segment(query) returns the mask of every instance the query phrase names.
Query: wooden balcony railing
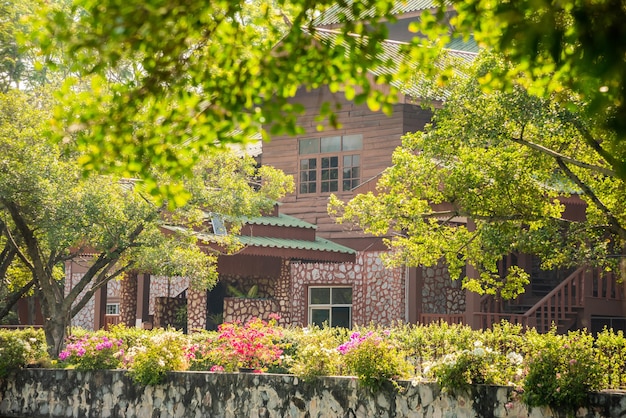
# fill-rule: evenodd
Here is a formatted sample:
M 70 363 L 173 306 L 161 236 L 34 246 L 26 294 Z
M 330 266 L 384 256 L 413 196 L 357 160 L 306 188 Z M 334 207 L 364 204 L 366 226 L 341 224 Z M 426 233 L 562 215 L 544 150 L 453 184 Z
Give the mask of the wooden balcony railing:
M 424 325 L 432 323 L 440 322 L 441 321 L 446 322 L 450 324 L 461 324 L 465 323 L 465 314 L 439 314 L 421 313 L 419 316 L 419 323 Z

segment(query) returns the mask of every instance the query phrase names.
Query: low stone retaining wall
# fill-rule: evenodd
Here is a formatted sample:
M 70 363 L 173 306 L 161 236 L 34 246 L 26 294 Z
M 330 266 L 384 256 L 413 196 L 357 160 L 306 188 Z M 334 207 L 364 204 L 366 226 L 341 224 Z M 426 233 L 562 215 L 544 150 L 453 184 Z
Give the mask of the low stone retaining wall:
M 154 418 L 177 417 L 339 417 L 343 418 L 364 417 L 408 417 L 412 418 L 441 417 L 503 417 L 512 418 L 525 417 L 538 418 L 559 416 L 559 412 L 537 407 L 529 412 L 524 405 L 510 400 L 511 389 L 506 387 L 476 386 L 468 396 L 452 396 L 442 392 L 436 384 L 414 384 L 401 381 L 402 390 L 398 391 L 390 385 L 375 394 L 360 386 L 354 378 L 340 377 L 325 377 L 307 383 L 292 375 L 185 372 L 169 373 L 165 382 L 156 386 L 136 385 L 123 370 L 89 372 L 57 369 L 24 369 L 0 381 L 0 417 L 101 417 L 150 417 Z M 577 417 L 616 417 L 626 415 L 626 397 L 624 393 L 594 393 L 589 396 L 589 407 L 578 410 Z

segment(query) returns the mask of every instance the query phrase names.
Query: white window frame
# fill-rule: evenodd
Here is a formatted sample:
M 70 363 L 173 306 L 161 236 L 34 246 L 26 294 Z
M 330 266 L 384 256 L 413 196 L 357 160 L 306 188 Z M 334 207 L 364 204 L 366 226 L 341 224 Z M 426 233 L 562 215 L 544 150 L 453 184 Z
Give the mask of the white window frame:
M 119 315 L 120 313 L 120 303 L 107 303 L 105 306 L 105 315 Z M 117 312 L 115 313 L 110 313 L 109 310 L 110 307 L 114 307 L 114 310 Z
M 307 294 L 308 322 L 312 326 L 313 310 L 318 309 L 328 309 L 329 325 L 333 326 L 332 308 L 340 307 L 349 308 L 349 328 L 352 328 L 353 313 L 353 287 L 344 285 L 333 286 L 323 285 L 314 285 L 308 287 Z M 347 304 L 332 303 L 332 293 L 333 289 L 350 289 L 352 294 L 351 298 L 352 302 Z M 330 289 L 329 299 L 329 303 L 325 304 L 315 304 L 311 303 L 311 293 L 312 289 Z

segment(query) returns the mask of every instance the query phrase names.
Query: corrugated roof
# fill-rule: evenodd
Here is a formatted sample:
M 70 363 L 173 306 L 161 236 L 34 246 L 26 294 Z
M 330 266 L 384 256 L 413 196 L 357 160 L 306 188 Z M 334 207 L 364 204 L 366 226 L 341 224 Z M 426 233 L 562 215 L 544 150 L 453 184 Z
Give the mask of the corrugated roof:
M 313 26 L 322 26 L 338 24 L 346 20 L 350 21 L 357 20 L 364 20 L 373 16 L 374 14 L 374 8 L 369 9 L 356 19 L 349 7 L 342 7 L 336 4 L 327 9 L 313 21 Z M 402 1 L 396 1 L 396 3 L 391 10 L 391 14 L 398 15 L 435 8 L 438 6 L 438 2 L 431 0 L 406 0 Z M 352 4 L 352 1 L 348 1 L 348 5 Z
M 409 43 L 389 40 L 381 42 L 382 51 L 379 57 L 383 62 L 389 62 L 393 65 L 389 67 L 382 66 L 368 69 L 372 74 L 377 75 L 394 74 L 398 72 L 401 64 L 406 60 L 401 47 Z M 434 90 L 432 84 L 423 79 L 416 78 L 409 84 L 405 84 L 395 79 L 390 83 L 404 94 L 417 99 L 423 98 L 427 98 L 435 100 L 444 100 L 449 93 L 440 89 Z M 446 49 L 447 57 L 451 59 L 466 63 L 471 63 L 478 53 L 464 50 Z M 331 44 L 335 44 L 340 32 L 334 30 L 317 28 L 313 36 Z
M 343 254 L 355 255 L 356 251 L 350 248 L 316 236 L 315 241 L 298 240 L 294 239 L 254 236 L 236 236 L 236 239 L 244 245 L 254 247 L 299 250 L 321 252 Z M 218 242 L 218 236 L 211 234 L 200 232 L 194 232 L 180 226 L 166 225 L 161 225 L 162 228 L 175 232 L 188 233 L 193 233 L 198 239 L 207 243 L 214 243 Z
M 287 249 L 292 249 L 312 251 L 330 252 L 344 254 L 356 254 L 356 251 L 352 249 L 322 238 L 316 237 L 315 241 L 296 240 L 292 239 L 276 238 L 252 236 L 239 236 L 238 239 L 241 243 L 247 246 L 251 246 L 268 248 Z
M 263 216 L 251 218 L 244 218 L 245 223 L 255 225 L 275 226 L 294 227 L 310 229 L 317 229 L 316 225 L 309 223 L 297 218 L 288 215 L 282 214 L 277 215 L 279 216 Z

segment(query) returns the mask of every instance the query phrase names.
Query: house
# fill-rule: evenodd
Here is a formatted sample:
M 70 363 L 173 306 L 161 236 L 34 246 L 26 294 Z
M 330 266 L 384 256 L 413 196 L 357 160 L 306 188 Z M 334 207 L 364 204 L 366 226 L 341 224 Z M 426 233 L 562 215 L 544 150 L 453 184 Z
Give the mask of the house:
M 327 213 L 327 200 L 331 192 L 345 201 L 361 192 L 374 190 L 377 176 L 390 165 L 392 152 L 401 144 L 401 135 L 419 130 L 430 120 L 431 113 L 420 106 L 420 90 L 402 88 L 391 117 L 369 110 L 366 105 L 358 105 L 324 87 L 313 90 L 300 89 L 292 100 L 307 109 L 298 122 L 307 131 L 298 137 L 276 136 L 262 148 L 261 163 L 279 168 L 296 179 L 296 191 L 282 200 L 281 212 L 317 225 L 319 235 L 357 251 L 357 262 L 351 266 L 310 264 L 305 269 L 293 270 L 294 322 L 298 324 L 321 323 L 311 312 L 316 305 L 319 289 L 331 295 L 335 292 L 352 292 L 352 324 L 375 323 L 385 325 L 396 321 L 427 323 L 440 320 L 468 324 L 476 328 L 487 327 L 503 319 L 535 327 L 545 333 L 554 322 L 560 331 L 583 327 L 596 331 L 606 325 L 618 329 L 626 329 L 626 314 L 623 289 L 611 275 L 582 266 L 574 270 L 543 271 L 539 269 L 540 259 L 529 254 L 512 254 L 501 261 L 502 272 L 512 263 L 524 268 L 531 275 L 531 282 L 523 296 L 507 304 L 490 296 L 482 296 L 461 289 L 459 281 L 451 280 L 444 265 L 425 268 L 386 269 L 380 262 L 380 255 L 386 251 L 381 238 L 374 238 L 334 223 Z M 408 24 L 430 6 L 429 2 L 398 2 L 394 11 L 398 20 L 389 26 L 389 34 L 396 37 L 384 46 L 384 53 L 394 62 L 399 61 L 398 41 L 409 40 Z M 327 101 L 339 104 L 337 114 L 341 128 L 318 131 L 316 118 L 319 104 Z M 316 36 L 331 37 L 334 29 L 340 22 L 341 7 L 337 6 L 318 19 Z M 449 52 L 457 58 L 471 60 L 478 48 L 470 42 L 455 41 Z M 585 204 L 579 197 L 562 199 L 566 207 L 565 216 L 574 219 L 585 215 Z M 473 274 L 471 266 L 466 266 L 467 274 Z M 353 274 L 347 278 L 343 271 L 349 271 Z M 384 91 L 387 86 L 376 86 Z
M 541 271 L 538 258 L 527 254 L 511 254 L 501 261 L 502 272 L 512 263 L 530 272 L 531 282 L 523 296 L 509 303 L 463 290 L 459 280 L 452 280 L 444 263 L 433 267 L 405 268 L 386 268 L 380 256 L 388 251 L 380 237 L 373 237 L 335 223 L 327 213 L 327 200 L 332 192 L 345 201 L 364 191 L 374 190 L 377 178 L 383 170 L 391 165 L 391 156 L 404 134 L 422 129 L 431 120 L 432 112 L 420 106 L 421 92 L 410 87 L 401 90 L 390 117 L 334 94 L 326 86 L 314 90 L 300 89 L 292 100 L 307 109 L 299 122 L 306 132 L 298 137 L 274 136 L 257 157 L 261 163 L 279 168 L 296 179 L 296 192 L 285 197 L 272 213 L 248 221 L 239 238 L 247 246 L 239 254 L 220 256 L 218 261 L 219 285 L 209 292 L 192 291 L 184 278 L 161 278 L 139 273 L 101 290 L 91 306 L 84 307 L 84 315 L 74 319 L 74 324 L 97 328 L 120 320 L 119 314 L 126 312 L 125 323 L 161 325 L 173 323 L 181 306 L 185 306 L 189 329 L 210 327 L 216 319 L 228 321 L 279 313 L 282 322 L 297 325 L 328 323 L 335 326 L 352 326 L 371 323 L 389 325 L 395 322 L 426 323 L 441 320 L 482 328 L 504 319 L 546 331 L 555 322 L 561 332 L 571 328 L 601 329 L 605 325 L 618 329 L 626 329 L 626 313 L 623 289 L 612 276 L 583 267 L 573 270 Z M 388 31 L 393 39 L 385 45 L 384 52 L 394 62 L 401 41 L 407 40 L 409 23 L 432 5 L 428 2 L 398 2 L 395 11 L 398 18 Z M 319 104 L 327 100 L 340 105 L 337 115 L 342 128 L 317 131 Z M 339 8 L 331 9 L 317 20 L 318 36 L 333 36 L 333 28 L 339 24 Z M 472 42 L 455 41 L 450 52 L 461 59 L 471 60 L 478 50 Z M 584 216 L 584 202 L 575 196 L 564 200 L 566 215 L 572 218 Z M 81 269 L 77 262 L 68 266 L 68 283 Z M 211 246 L 211 237 L 198 235 L 204 245 Z M 466 266 L 467 275 L 473 274 L 472 267 Z M 375 86 L 384 91 L 388 86 Z

